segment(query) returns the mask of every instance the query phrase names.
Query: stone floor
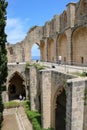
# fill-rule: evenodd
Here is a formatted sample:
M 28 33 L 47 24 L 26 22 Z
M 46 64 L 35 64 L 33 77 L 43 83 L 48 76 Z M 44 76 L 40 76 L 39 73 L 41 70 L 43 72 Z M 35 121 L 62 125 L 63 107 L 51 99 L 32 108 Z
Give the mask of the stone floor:
M 31 123 L 28 119 L 26 115 L 23 107 L 18 107 L 20 108 L 16 108 L 6 109 L 4 111 L 4 117 L 3 126 L 1 130 L 32 130 L 32 126 Z

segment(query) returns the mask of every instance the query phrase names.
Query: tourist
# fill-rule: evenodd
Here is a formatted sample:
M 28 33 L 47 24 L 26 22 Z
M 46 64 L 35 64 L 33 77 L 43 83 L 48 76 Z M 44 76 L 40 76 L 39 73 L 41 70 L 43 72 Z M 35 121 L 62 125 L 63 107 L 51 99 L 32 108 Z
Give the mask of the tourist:
M 21 102 L 22 99 L 22 95 L 20 93 L 19 98 Z
M 62 62 L 62 56 L 59 56 L 59 57 L 58 61 L 60 65 Z

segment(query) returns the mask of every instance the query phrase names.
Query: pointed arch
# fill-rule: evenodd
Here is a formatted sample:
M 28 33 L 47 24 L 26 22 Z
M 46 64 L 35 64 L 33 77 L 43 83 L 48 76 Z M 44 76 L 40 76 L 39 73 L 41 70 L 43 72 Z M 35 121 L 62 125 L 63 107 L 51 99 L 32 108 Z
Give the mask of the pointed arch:
M 34 43 L 31 48 L 31 59 L 34 60 L 40 60 L 40 45 L 38 43 Z
M 66 63 L 67 61 L 67 50 L 68 52 L 67 47 L 67 37 L 65 33 L 61 34 L 58 38 L 58 44 L 57 42 L 58 46 L 57 44 L 58 50 L 58 57 L 61 56 L 62 58 L 62 63 Z
M 73 54 L 72 52 L 73 56 L 73 63 L 76 65 L 83 65 L 84 63 L 84 66 L 87 62 L 87 43 L 86 45 L 87 41 L 87 28 L 85 27 L 80 27 L 76 28 L 73 32 L 72 37 L 72 43 L 73 49 L 72 50 Z
M 25 80 L 23 76 L 18 72 L 17 71 L 13 73 L 10 77 L 8 81 L 8 90 L 9 100 L 19 99 L 19 95 L 21 94 L 21 95 L 26 97 L 26 93 L 25 84 Z
M 18 75 L 24 82 L 25 80 L 25 79 L 22 74 L 17 71 L 15 71 L 9 78 L 8 82 L 10 82 L 12 78 L 16 75 Z
M 66 115 L 66 93 L 64 88 L 62 87 L 64 86 L 62 86 L 58 88 L 54 96 L 53 105 L 54 109 L 53 113 L 54 111 L 53 116 L 54 114 L 53 118 L 54 116 L 54 124 L 53 122 L 55 130 L 61 129 L 65 130 L 66 126 L 66 121 L 65 123 Z

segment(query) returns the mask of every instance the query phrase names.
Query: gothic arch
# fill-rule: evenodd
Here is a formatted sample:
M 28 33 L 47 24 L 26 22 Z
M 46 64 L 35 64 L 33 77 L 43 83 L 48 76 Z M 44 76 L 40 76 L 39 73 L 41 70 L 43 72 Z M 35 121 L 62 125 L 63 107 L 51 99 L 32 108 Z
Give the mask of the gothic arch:
M 87 62 L 87 56 L 86 58 L 87 54 L 87 28 L 85 27 L 80 27 L 76 28 L 73 32 L 72 37 L 72 51 L 73 59 L 73 63 L 77 65 L 85 65 Z
M 61 87 L 59 87 L 55 93 L 53 100 L 53 120 L 54 118 L 53 122 L 55 130 L 62 129 L 60 130 L 65 130 L 66 125 L 65 127 L 66 122 L 65 124 L 66 112 L 66 93 L 64 88 L 63 87 L 62 85 Z M 62 121 L 62 125 L 61 123 Z
M 8 82 L 13 78 L 15 74 L 19 75 L 25 82 L 25 78 L 24 77 L 20 72 L 16 71 L 14 72 L 13 73 L 10 77 L 9 76 Z
M 19 95 L 21 94 L 22 96 L 26 96 L 25 82 L 25 80 L 23 76 L 18 72 L 17 71 L 11 75 L 8 81 L 8 92 L 9 100 L 19 99 Z
M 64 63 L 68 62 L 67 59 L 67 54 L 68 56 L 67 51 L 68 51 L 67 46 L 67 37 L 65 33 L 61 34 L 58 38 L 58 43 L 57 41 L 58 46 L 57 44 L 58 50 L 57 48 L 58 52 L 58 57 L 61 56 L 62 56 L 62 62 Z
M 31 57 L 34 56 L 41 55 L 41 49 L 39 43 L 35 42 L 37 43 L 33 43 L 31 46 L 31 52 L 30 50 L 31 53 Z M 36 48 L 34 52 L 32 52 L 34 46 L 35 49 Z M 37 55 L 33 53 L 35 53 L 36 50 L 38 54 Z M 37 47 L 35 47 L 35 46 L 36 46 Z M 37 51 L 37 49 L 38 49 L 38 50 Z M 34 54 L 35 55 L 33 55 L 33 54 Z M 33 58 L 31 58 L 31 59 L 32 59 Z
M 49 62 L 53 62 L 54 60 L 54 40 L 52 38 L 48 38 L 47 45 L 47 58 Z

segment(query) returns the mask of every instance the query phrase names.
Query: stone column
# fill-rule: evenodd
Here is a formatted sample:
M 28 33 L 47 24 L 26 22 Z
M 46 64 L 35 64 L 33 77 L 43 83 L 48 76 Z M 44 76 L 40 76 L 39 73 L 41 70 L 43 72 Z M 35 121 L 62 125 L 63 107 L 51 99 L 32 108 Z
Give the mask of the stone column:
M 35 67 L 31 67 L 30 70 L 30 102 L 31 110 L 36 110 L 36 104 L 35 103 L 37 90 L 37 79 L 36 74 L 37 76 L 36 69 Z
M 74 27 L 75 17 L 75 10 L 76 4 L 72 2 L 68 4 L 67 5 L 67 27 Z
M 70 64 L 71 64 L 72 61 L 71 56 L 72 52 L 70 51 L 72 51 L 71 40 L 71 29 L 67 29 L 69 30 L 66 30 L 67 42 L 67 63 Z
M 47 49 L 47 39 L 46 37 L 45 44 L 45 61 L 46 63 L 48 59 L 48 55 L 47 52 L 48 54 Z
M 67 92 L 66 95 L 67 95 L 66 100 L 66 130 L 83 130 L 83 121 L 84 105 L 84 96 L 85 84 L 85 80 L 77 78 L 78 79 L 69 80 L 67 84 L 66 91 Z
M 41 70 L 41 85 L 40 83 L 41 87 L 41 107 L 42 121 L 42 127 L 45 128 L 51 127 L 51 73 L 52 72 L 43 70 L 42 72 Z
M 3 91 L 2 94 L 2 98 L 3 102 L 8 102 L 9 101 L 8 92 L 7 91 Z
M 25 87 L 26 94 L 26 98 L 28 101 L 29 97 L 29 92 L 27 84 Z

